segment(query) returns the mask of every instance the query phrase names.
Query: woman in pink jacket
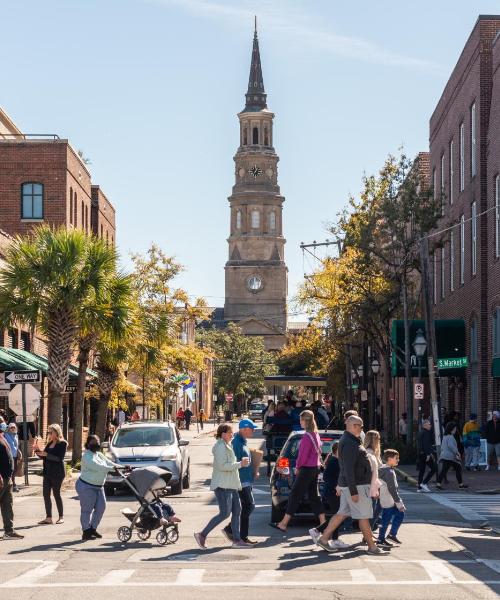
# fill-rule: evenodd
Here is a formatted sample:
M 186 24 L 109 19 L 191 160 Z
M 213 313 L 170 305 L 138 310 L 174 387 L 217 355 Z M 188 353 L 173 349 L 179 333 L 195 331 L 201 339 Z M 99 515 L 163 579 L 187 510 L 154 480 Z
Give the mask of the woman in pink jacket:
M 296 464 L 296 477 L 291 490 L 285 515 L 279 523 L 270 523 L 271 526 L 285 532 L 290 521 L 306 493 L 313 512 L 318 518 L 322 525 L 326 520 L 324 507 L 318 491 L 318 477 L 321 465 L 321 442 L 313 412 L 305 409 L 300 416 L 300 423 L 305 432 L 300 442 Z

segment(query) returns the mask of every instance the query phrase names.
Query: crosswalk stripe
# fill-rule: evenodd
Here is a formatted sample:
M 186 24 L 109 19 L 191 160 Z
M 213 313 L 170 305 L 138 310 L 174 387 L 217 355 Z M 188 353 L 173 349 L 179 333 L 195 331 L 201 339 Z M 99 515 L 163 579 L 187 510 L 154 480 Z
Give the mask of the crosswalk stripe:
M 59 564 L 57 561 L 44 561 L 43 563 L 12 579 L 7 581 L 2 585 L 11 586 L 20 586 L 33 584 L 38 582 L 39 579 L 55 572 Z
M 96 582 L 101 585 L 114 585 L 121 584 L 125 582 L 134 574 L 135 570 L 133 569 L 127 570 L 112 570 L 107 573 Z
M 470 520 L 474 521 L 481 520 L 483 517 L 476 511 L 470 509 L 460 503 L 454 501 L 447 497 L 437 494 L 428 494 L 429 498 L 430 497 L 438 503 L 442 505 L 452 509 L 459 513 L 465 520 Z
M 258 582 L 265 581 L 270 582 L 279 580 L 283 574 L 281 571 L 271 570 L 259 570 L 253 578 L 253 582 Z
M 452 572 L 444 563 L 440 561 L 430 560 L 420 560 L 419 563 L 425 570 L 429 577 L 432 582 L 437 583 L 454 583 L 456 579 Z
M 478 559 L 478 560 L 492 570 L 497 571 L 495 572 L 500 573 L 500 560 L 482 559 Z
M 206 569 L 183 569 L 179 571 L 176 579 L 175 584 L 180 585 L 198 585 L 202 583 L 203 577 Z
M 360 583 L 372 582 L 376 582 L 376 579 L 373 573 L 369 569 L 365 568 L 363 569 L 353 569 L 349 570 L 351 577 L 352 581 Z

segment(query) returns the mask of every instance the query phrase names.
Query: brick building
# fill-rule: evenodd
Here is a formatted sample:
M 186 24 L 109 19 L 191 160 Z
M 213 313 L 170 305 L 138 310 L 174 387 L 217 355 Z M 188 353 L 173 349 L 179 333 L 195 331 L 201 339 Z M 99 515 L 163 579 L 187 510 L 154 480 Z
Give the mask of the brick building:
M 482 422 L 490 410 L 499 403 L 499 387 L 492 377 L 494 357 L 500 357 L 500 338 L 493 335 L 493 324 L 499 322 L 500 290 L 499 252 L 498 231 L 498 174 L 500 170 L 500 142 L 497 129 L 500 123 L 500 43 L 496 40 L 500 27 L 500 16 L 479 16 L 430 120 L 430 180 L 435 192 L 442 200 L 441 217 L 431 240 L 431 261 L 433 288 L 434 315 L 436 319 L 465 319 L 466 346 L 469 362 L 467 369 L 457 370 L 456 376 L 443 378 L 441 388 L 443 405 L 450 410 L 459 410 L 464 417 L 470 411 L 478 413 Z M 500 364 L 497 368 L 500 377 Z

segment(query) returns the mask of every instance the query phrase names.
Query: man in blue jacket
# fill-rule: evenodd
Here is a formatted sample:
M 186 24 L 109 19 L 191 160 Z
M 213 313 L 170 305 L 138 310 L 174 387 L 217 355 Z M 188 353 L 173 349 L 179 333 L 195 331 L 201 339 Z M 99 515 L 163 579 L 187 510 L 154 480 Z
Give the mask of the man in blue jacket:
M 254 544 L 259 543 L 248 538 L 249 528 L 249 521 L 250 515 L 255 508 L 255 504 L 252 489 L 254 479 L 253 468 L 251 464 L 251 455 L 247 439 L 253 436 L 253 432 L 257 427 L 254 422 L 249 419 L 242 419 L 239 424 L 239 431 L 234 436 L 232 440 L 232 446 L 238 462 L 244 457 L 248 457 L 249 461 L 248 466 L 239 468 L 239 475 L 242 488 L 239 492 L 241 505 L 240 528 L 240 536 L 243 541 L 250 544 Z M 232 541 L 232 533 L 230 524 L 223 529 L 223 532 L 230 541 Z

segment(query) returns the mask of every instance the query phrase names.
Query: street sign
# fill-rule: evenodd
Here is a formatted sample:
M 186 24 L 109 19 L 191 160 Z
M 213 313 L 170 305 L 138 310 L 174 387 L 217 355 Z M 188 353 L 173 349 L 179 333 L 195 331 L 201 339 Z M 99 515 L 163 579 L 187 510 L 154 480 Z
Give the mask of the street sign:
M 366 402 L 367 402 L 368 398 L 368 394 L 367 390 L 362 390 L 361 393 L 361 401 Z
M 40 392 L 33 385 L 25 384 L 26 404 L 26 414 L 32 415 L 40 406 Z M 23 414 L 22 397 L 23 385 L 15 385 L 9 393 L 9 408 L 18 415 Z
M 77 386 L 75 385 L 67 385 L 65 389 L 65 393 L 71 393 L 76 392 L 77 388 Z
M 19 371 L 5 371 L 4 375 L 5 379 L 5 383 L 15 384 L 20 383 L 37 383 L 41 381 L 41 374 L 39 370 L 21 370 Z
M 422 383 L 415 383 L 414 386 L 414 396 L 415 400 L 423 400 L 424 398 L 424 384 Z
M 457 358 L 446 358 L 438 359 L 438 369 L 446 369 L 463 368 L 468 366 L 468 357 L 459 357 Z
M 351 387 L 352 390 L 357 390 L 359 388 L 359 384 L 352 384 Z

